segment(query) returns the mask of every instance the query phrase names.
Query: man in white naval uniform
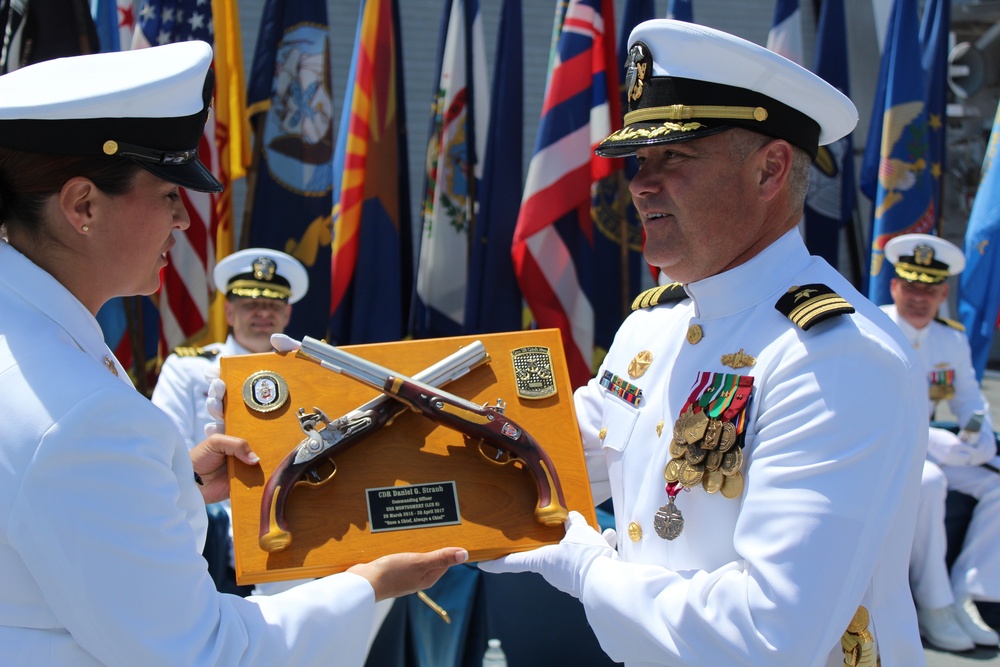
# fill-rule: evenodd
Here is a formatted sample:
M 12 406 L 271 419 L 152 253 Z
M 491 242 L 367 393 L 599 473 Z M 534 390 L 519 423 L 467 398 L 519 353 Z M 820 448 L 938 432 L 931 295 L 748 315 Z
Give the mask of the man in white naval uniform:
M 224 342 L 211 344 L 201 348 L 179 348 L 164 361 L 151 400 L 170 417 L 184 436 L 189 448 L 205 438 L 205 425 L 214 421 L 207 411 L 206 400 L 210 379 L 205 373 L 218 370 L 220 357 L 254 353 L 271 352 L 270 334 L 283 332 L 289 321 L 293 304 L 305 296 L 308 289 L 308 273 L 298 260 L 282 252 L 263 248 L 249 248 L 229 255 L 216 265 L 213 276 L 216 289 L 226 295 L 225 316 L 231 331 Z
M 995 553 L 1000 540 L 1000 475 L 995 470 L 1000 461 L 993 461 L 993 469 L 982 467 L 996 456 L 996 442 L 989 407 L 976 380 L 968 340 L 960 323 L 937 316 L 949 293 L 948 277 L 961 273 L 966 263 L 961 249 L 944 239 L 924 234 L 905 234 L 889 240 L 884 250 L 896 273 L 889 287 L 894 304 L 882 306 L 912 344 L 912 353 L 928 387 L 927 415 L 932 419 L 939 402 L 946 401 L 961 426 L 978 413 L 982 420 L 978 432 L 956 434 L 941 428 L 929 428 L 928 459 L 924 464 L 917 523 L 910 566 L 910 577 L 921 633 L 934 645 L 951 650 L 969 650 L 977 644 L 997 647 L 1000 638 L 982 619 L 972 599 L 1000 601 L 1000 561 Z M 978 499 L 962 548 L 949 578 L 945 561 L 947 547 L 944 523 L 946 493 L 949 487 Z
M 921 402 L 905 340 L 885 315 L 821 259 L 809 256 L 796 227 L 802 215 L 809 165 L 818 148 L 850 133 L 858 118 L 853 103 L 819 78 L 760 46 L 707 27 L 663 19 L 637 25 L 629 39 L 626 122 L 595 149 L 606 158 L 635 154 L 641 167 L 629 186 L 645 232 L 644 258 L 676 281 L 639 296 L 594 379 L 576 392 L 575 401 L 595 502 L 613 497 L 618 547 L 571 512 L 564 540 L 554 545 L 479 564 L 491 572 L 536 571 L 558 588 L 579 598 L 604 651 L 631 666 L 872 665 L 911 667 L 925 664 L 906 574 L 926 432 L 912 419 Z

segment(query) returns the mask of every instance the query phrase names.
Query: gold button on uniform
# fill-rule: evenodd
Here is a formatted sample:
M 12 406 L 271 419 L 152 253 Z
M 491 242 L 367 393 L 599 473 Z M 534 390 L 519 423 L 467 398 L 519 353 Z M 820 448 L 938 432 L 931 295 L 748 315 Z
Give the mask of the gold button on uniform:
M 599 432 L 599 438 L 602 442 L 604 440 L 607 434 L 607 427 L 603 427 Z
M 641 539 L 642 535 L 642 530 L 641 526 L 637 523 L 633 521 L 628 526 L 627 530 L 629 537 L 633 542 L 637 542 Z
M 703 333 L 702 329 L 699 325 L 695 324 L 690 326 L 687 332 L 687 341 L 692 344 L 697 344 L 703 337 Z

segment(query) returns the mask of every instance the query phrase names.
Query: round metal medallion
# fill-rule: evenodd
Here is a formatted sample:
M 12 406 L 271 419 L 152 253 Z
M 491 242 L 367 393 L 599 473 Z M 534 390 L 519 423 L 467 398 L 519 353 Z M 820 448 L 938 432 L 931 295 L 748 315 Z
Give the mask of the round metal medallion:
M 288 398 L 288 388 L 284 379 L 276 373 L 268 370 L 262 370 L 254 373 L 245 380 L 243 387 L 243 396 L 245 404 L 251 409 L 257 412 L 264 413 L 270 412 L 278 409 L 284 405 Z

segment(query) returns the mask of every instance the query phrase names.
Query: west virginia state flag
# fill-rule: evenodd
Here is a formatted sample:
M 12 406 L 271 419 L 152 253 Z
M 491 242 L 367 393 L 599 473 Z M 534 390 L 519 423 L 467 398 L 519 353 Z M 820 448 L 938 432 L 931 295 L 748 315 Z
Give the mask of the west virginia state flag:
M 437 74 L 432 99 L 422 214 L 422 227 L 413 311 L 413 334 L 418 337 L 458 335 L 464 329 L 469 263 L 470 234 L 475 234 L 477 199 L 481 182 L 489 113 L 488 83 L 482 23 L 477 0 L 452 0 L 446 2 L 441 32 Z
M 894 274 L 893 268 L 884 261 L 884 246 L 893 237 L 907 233 L 932 233 L 935 219 L 932 176 L 930 172 L 926 90 L 921 64 L 915 0 L 896 0 L 882 65 L 885 70 L 884 113 L 881 130 L 880 155 L 874 203 L 870 277 L 868 296 L 876 305 L 890 303 L 889 281 Z
M 264 8 L 248 89 L 248 113 L 256 135 L 255 180 L 245 246 L 274 248 L 293 255 L 308 269 L 310 284 L 306 296 L 295 305 L 286 332 L 297 338 L 303 335 L 325 338 L 328 322 L 332 192 L 333 120 L 326 5 L 321 1 L 269 0 Z
M 406 332 L 412 281 L 411 231 L 410 227 L 402 64 L 398 6 L 394 0 L 366 0 L 360 13 L 355 48 L 334 159 L 333 253 L 331 266 L 330 335 L 337 344 L 380 342 L 400 339 Z

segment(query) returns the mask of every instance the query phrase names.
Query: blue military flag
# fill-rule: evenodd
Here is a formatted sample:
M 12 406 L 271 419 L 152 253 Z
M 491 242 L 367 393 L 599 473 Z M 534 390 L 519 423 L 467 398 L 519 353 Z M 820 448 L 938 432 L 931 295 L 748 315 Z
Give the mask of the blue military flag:
M 427 154 L 420 243 L 413 309 L 412 333 L 418 338 L 457 335 L 464 330 L 468 282 L 470 237 L 476 224 L 476 204 L 481 180 L 489 111 L 488 83 L 482 23 L 477 0 L 449 0 L 444 6 L 437 69 L 432 98 Z
M 839 262 L 839 237 L 841 228 L 851 220 L 855 206 L 855 186 L 852 138 L 850 134 L 831 144 L 821 146 L 810 170 L 810 183 L 805 202 L 805 240 L 811 254 L 823 257 L 835 268 Z M 844 0 L 825 0 L 822 4 L 817 31 L 814 72 L 849 97 L 849 77 Z
M 694 22 L 693 13 L 692 0 L 669 0 L 668 8 L 666 18 L 689 22 Z
M 880 135 L 869 135 L 869 143 L 880 139 L 879 159 L 875 194 L 868 298 L 878 305 L 890 303 L 889 283 L 894 271 L 884 261 L 884 245 L 893 237 L 907 233 L 931 233 L 935 219 L 932 176 L 929 163 L 926 88 L 922 74 L 915 0 L 896 0 L 881 66 L 885 71 L 884 111 Z
M 1000 170 L 995 162 L 1000 141 L 1000 105 L 998 107 L 982 168 L 980 184 L 974 201 L 965 237 L 966 266 L 960 277 L 958 305 L 958 316 L 966 328 L 971 348 L 973 365 L 978 379 L 982 380 L 1000 310 Z
M 295 306 L 286 332 L 297 338 L 306 335 L 321 338 L 326 336 L 330 295 L 331 217 L 333 182 L 331 160 L 333 153 L 333 121 L 326 4 L 320 0 L 301 2 L 270 0 L 264 6 L 248 87 L 247 112 L 255 133 L 256 184 L 250 193 L 249 220 L 244 231 L 245 246 L 274 248 L 296 257 L 309 272 L 309 290 Z
M 935 203 L 936 221 L 941 217 L 942 177 L 945 169 L 946 113 L 946 97 L 951 9 L 951 0 L 927 0 L 924 6 L 919 35 L 922 52 L 921 60 L 927 87 L 927 112 L 929 132 L 929 160 L 933 183 L 932 195 Z
M 503 0 L 497 41 L 489 118 L 478 211 L 475 221 L 469 259 L 469 276 L 466 296 L 464 332 L 472 334 L 519 330 L 522 322 L 522 298 L 516 282 L 510 250 L 519 211 L 522 186 L 523 84 L 523 36 L 521 0 Z

